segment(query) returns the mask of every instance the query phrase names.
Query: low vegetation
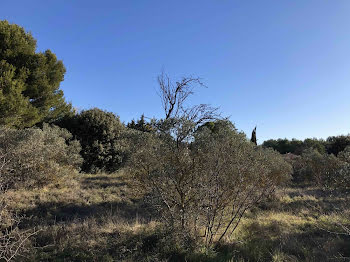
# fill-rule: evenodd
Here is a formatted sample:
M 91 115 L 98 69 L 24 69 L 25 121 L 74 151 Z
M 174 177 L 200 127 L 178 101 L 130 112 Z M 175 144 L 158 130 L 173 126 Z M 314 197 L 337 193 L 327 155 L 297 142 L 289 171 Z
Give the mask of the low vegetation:
M 185 246 L 172 231 L 159 222 L 159 213 L 139 196 L 133 192 L 133 182 L 127 172 L 121 171 L 111 174 L 76 175 L 65 181 L 58 187 L 47 186 L 37 189 L 8 190 L 4 195 L 12 213 L 21 216 L 20 231 L 27 234 L 33 233 L 26 242 L 24 251 L 18 259 L 20 261 L 318 261 L 346 261 L 349 256 L 349 234 L 343 229 L 350 226 L 349 195 L 342 193 L 330 196 L 329 192 L 316 187 L 298 187 L 293 185 L 277 189 L 274 196 L 246 212 L 233 234 L 224 238 L 221 243 L 211 248 L 205 247 L 202 241 Z

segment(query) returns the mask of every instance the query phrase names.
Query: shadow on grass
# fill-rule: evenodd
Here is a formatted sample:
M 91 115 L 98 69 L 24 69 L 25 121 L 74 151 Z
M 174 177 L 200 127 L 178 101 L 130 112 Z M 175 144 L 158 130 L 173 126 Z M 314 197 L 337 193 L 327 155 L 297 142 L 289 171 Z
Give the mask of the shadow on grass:
M 127 183 L 125 182 L 111 182 L 99 181 L 94 183 L 88 182 L 83 181 L 82 184 L 84 189 L 97 189 L 104 188 L 102 189 L 108 188 L 115 187 L 122 187 L 127 185 Z
M 326 214 L 330 212 L 337 212 L 340 210 L 344 210 L 350 207 L 350 201 L 349 197 L 342 195 L 339 197 L 331 197 L 328 195 L 325 197 L 320 197 L 318 190 L 315 190 L 316 193 L 314 195 L 310 193 L 308 194 L 287 194 L 291 198 L 290 200 L 280 199 L 272 198 L 274 199 L 269 199 L 260 203 L 256 208 L 263 210 L 270 210 L 288 212 L 297 213 L 306 209 L 312 211 L 315 215 Z
M 23 224 L 27 226 L 44 225 L 51 225 L 60 222 L 67 222 L 79 219 L 84 219 L 92 217 L 97 219 L 107 215 L 119 217 L 125 221 L 135 221 L 135 219 L 139 219 L 141 221 L 149 221 L 155 216 L 155 212 L 148 206 L 141 201 L 134 201 L 133 203 L 117 202 L 104 202 L 97 204 L 91 204 L 91 205 L 71 203 L 57 202 L 40 203 L 34 208 L 26 210 L 24 214 L 26 218 Z
M 348 200 L 342 199 L 326 199 L 322 201 L 305 199 L 298 199 L 288 203 L 286 203 L 282 202 L 278 204 L 282 207 L 278 210 L 285 211 L 291 211 L 292 209 L 293 213 L 295 213 L 299 212 L 306 208 L 313 211 L 317 214 L 321 212 L 326 214 L 327 213 L 340 210 L 339 209 L 339 207 L 344 207 L 344 208 L 349 205 L 349 204 Z
M 103 175 L 104 176 L 98 175 L 100 176 L 95 175 L 97 176 L 91 177 L 92 176 L 82 178 L 82 184 L 83 188 L 88 189 L 108 188 L 113 187 L 123 187 L 128 185 L 123 179 L 119 177 Z

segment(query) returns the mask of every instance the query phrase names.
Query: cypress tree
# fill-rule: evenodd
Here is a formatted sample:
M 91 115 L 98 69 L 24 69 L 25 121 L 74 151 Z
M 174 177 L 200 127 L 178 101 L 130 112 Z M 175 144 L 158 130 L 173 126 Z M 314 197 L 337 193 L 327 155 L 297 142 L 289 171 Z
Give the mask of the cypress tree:
M 256 132 L 256 128 L 258 127 L 255 127 L 252 132 L 251 141 L 252 142 L 256 145 L 257 145 Z

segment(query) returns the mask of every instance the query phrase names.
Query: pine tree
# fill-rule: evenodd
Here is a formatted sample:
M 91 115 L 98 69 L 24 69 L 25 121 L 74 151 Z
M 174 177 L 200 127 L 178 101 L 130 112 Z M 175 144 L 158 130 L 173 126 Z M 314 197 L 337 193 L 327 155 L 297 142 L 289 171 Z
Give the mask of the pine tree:
M 57 60 L 56 56 L 49 50 L 43 52 L 36 53 L 36 41 L 30 33 L 25 32 L 24 28 L 14 24 L 10 24 L 6 21 L 0 21 L 0 125 L 21 128 L 31 126 L 39 122 L 51 122 L 64 116 L 72 113 L 72 106 L 64 100 L 63 91 L 59 89 L 60 83 L 64 80 L 65 68 L 62 61 Z
M 2 125 L 21 128 L 34 125 L 39 119 L 38 111 L 29 101 L 22 93 L 24 90 L 24 83 L 19 79 L 15 79 L 15 68 L 11 65 L 2 60 L 0 63 L 0 122 Z
M 129 123 L 127 125 L 128 128 L 135 129 L 144 132 L 153 132 L 154 130 L 154 128 L 152 126 L 152 122 L 150 123 L 145 120 L 145 118 L 144 114 L 142 114 L 139 120 L 138 119 L 136 123 L 134 119 Z

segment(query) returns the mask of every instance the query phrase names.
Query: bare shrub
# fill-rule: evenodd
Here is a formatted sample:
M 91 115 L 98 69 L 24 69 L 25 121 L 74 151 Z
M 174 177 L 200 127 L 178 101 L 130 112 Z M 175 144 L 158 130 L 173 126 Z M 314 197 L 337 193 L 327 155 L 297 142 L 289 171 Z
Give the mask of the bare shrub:
M 28 251 L 27 247 L 29 243 L 29 238 L 37 233 L 36 229 L 32 230 L 20 230 L 19 228 L 22 218 L 13 213 L 10 209 L 8 205 L 4 196 L 5 192 L 5 188 L 0 182 L 0 261 L 11 261 L 20 256 L 22 256 Z M 0 167 L 0 173 L 2 168 Z
M 0 128 L 0 261 L 11 261 L 20 256 L 25 255 L 30 244 L 29 238 L 38 232 L 35 229 L 27 230 L 20 229 L 20 225 L 23 218 L 12 211 L 5 196 L 6 189 L 13 188 L 35 186 L 40 186 L 54 182 L 67 175 L 70 175 L 82 162 L 79 154 L 80 146 L 78 142 L 71 140 L 71 136 L 69 132 L 63 129 L 53 126 L 44 125 L 43 129 L 35 128 L 20 130 L 5 128 Z

